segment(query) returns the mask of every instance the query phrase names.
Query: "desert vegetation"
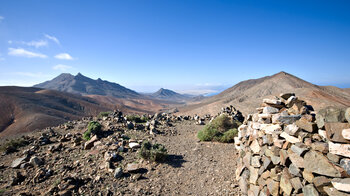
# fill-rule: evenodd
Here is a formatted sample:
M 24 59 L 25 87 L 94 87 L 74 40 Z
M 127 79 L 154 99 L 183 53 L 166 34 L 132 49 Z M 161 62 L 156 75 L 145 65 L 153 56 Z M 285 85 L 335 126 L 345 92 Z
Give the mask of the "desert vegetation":
M 25 146 L 28 144 L 28 140 L 27 142 L 26 140 L 22 138 L 17 138 L 19 139 L 12 139 L 9 141 L 4 143 L 4 144 L 0 146 L 0 152 L 6 152 L 8 153 L 17 151 L 18 148 Z
M 139 154 L 141 158 L 154 162 L 162 162 L 166 160 L 167 156 L 167 149 L 163 146 L 165 145 L 159 144 L 157 143 L 153 144 L 148 141 L 144 141 L 141 146 L 141 148 Z
M 90 121 L 88 125 L 88 129 L 85 133 L 84 131 L 83 138 L 85 140 L 90 140 L 91 138 L 91 134 L 94 133 L 94 134 L 99 131 L 100 131 L 102 127 L 100 123 L 95 121 Z
M 147 116 L 143 115 L 142 116 L 135 114 L 131 114 L 127 116 L 127 120 L 130 121 L 137 123 L 144 123 L 148 121 L 149 119 Z
M 238 121 L 237 121 L 225 114 L 222 114 L 214 119 L 201 130 L 198 132 L 197 137 L 202 141 L 214 141 L 226 143 L 231 143 L 234 141 L 234 137 L 238 134 L 237 128 L 242 124 Z

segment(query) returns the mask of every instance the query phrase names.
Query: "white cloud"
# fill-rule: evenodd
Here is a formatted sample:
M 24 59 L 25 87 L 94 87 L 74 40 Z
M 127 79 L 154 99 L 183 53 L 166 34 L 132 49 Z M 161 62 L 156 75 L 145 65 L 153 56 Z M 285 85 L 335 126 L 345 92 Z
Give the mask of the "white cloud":
M 45 40 L 40 40 L 38 41 L 24 42 L 23 43 L 29 46 L 33 46 L 37 48 L 45 46 L 49 45 L 47 44 L 49 43 Z
M 0 16 L 0 22 L 5 19 L 4 18 L 3 16 Z
M 71 66 L 60 64 L 53 66 L 53 69 L 56 70 L 65 71 L 72 68 Z
M 8 51 L 8 55 L 14 56 L 18 56 L 30 58 L 36 58 L 34 57 L 41 58 L 47 58 L 47 56 L 43 54 L 39 53 L 32 52 L 24 49 L 22 48 L 9 48 Z
M 55 57 L 55 58 L 63 60 L 73 60 L 73 57 L 67 53 L 59 53 L 61 54 L 57 54 Z
M 60 45 L 60 42 L 56 37 L 48 35 L 49 34 L 44 34 L 44 36 L 48 39 L 52 40 L 53 41 L 57 44 Z
M 42 47 L 44 46 L 48 46 L 48 41 L 46 40 L 30 41 L 31 42 L 18 41 L 14 41 L 10 40 L 9 39 L 8 44 L 21 44 L 29 46 L 34 46 L 36 48 Z

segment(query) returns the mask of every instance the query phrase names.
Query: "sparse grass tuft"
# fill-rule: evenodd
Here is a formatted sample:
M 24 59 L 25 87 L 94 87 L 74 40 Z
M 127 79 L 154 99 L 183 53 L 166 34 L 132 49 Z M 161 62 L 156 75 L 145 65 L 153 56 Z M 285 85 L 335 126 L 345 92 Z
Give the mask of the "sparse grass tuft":
M 83 138 L 85 140 L 89 140 L 91 139 L 91 135 L 92 133 L 96 134 L 97 132 L 101 130 L 102 126 L 99 122 L 94 121 L 90 121 L 88 125 L 88 129 L 85 133 L 84 131 Z
M 0 150 L 1 152 L 5 152 L 5 151 L 9 153 L 17 151 L 18 148 L 28 145 L 28 141 L 22 138 L 18 138 L 20 139 L 13 139 L 6 143 L 2 145 L 1 144 Z
M 202 141 L 217 141 L 226 143 L 230 143 L 234 141 L 234 137 L 238 134 L 237 128 L 242 124 L 240 122 L 232 119 L 226 115 L 221 115 L 216 118 L 209 124 L 204 127 L 203 129 L 198 132 L 197 137 Z
M 167 154 L 167 149 L 161 144 L 157 144 L 157 143 L 152 145 L 149 141 L 146 141 L 142 143 L 141 148 L 139 154 L 143 159 L 152 161 L 157 162 L 162 162 L 166 160 Z

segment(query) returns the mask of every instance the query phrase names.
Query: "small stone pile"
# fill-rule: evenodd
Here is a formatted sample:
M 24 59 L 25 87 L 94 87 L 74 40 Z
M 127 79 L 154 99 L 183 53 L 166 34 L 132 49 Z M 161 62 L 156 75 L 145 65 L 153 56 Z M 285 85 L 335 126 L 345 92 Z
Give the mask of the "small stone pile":
M 350 120 L 346 119 L 349 115 L 350 109 L 334 112 L 335 109 L 316 115 L 312 107 L 306 104 L 306 102 L 299 99 L 292 93 L 286 93 L 272 99 L 264 99 L 261 107 L 257 108 L 258 113 L 248 116 L 243 125 L 238 128 L 239 132 L 235 140 L 235 146 L 239 151 L 239 157 L 236 175 L 241 190 L 244 195 L 260 196 L 271 195 L 275 196 L 280 195 L 303 195 L 307 196 L 328 195 L 337 196 L 350 195 Z M 335 114 L 331 117 L 326 115 L 330 113 Z M 338 116 L 342 114 L 345 118 Z
M 244 117 L 242 113 L 234 107 L 231 105 L 228 107 L 222 108 L 222 110 L 220 114 L 222 114 L 223 113 L 228 115 L 229 116 L 233 117 L 233 119 L 239 121 L 239 122 L 243 122 L 244 121 Z

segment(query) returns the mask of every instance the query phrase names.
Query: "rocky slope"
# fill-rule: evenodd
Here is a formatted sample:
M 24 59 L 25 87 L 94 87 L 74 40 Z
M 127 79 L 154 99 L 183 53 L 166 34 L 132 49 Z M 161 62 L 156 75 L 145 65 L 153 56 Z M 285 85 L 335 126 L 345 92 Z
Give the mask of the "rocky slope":
M 215 96 L 209 98 L 202 101 L 179 109 L 181 114 L 204 114 L 209 113 L 214 114 L 220 111 L 221 108 L 227 105 L 234 105 L 245 114 L 253 113 L 260 104 L 260 100 L 264 98 L 272 98 L 273 96 L 277 96 L 281 93 L 290 92 L 294 92 L 299 97 L 315 107 L 315 111 L 328 106 L 340 106 L 338 107 L 350 106 L 350 93 L 346 90 L 330 86 L 317 86 L 285 72 L 281 72 L 274 75 L 261 78 L 243 81 Z
M 164 114 L 148 115 L 148 123 L 138 123 L 125 121 L 126 117 L 117 111 L 102 118 L 86 118 L 56 127 L 51 127 L 38 133 L 34 133 L 23 138 L 26 142 L 24 147 L 20 147 L 15 153 L 11 150 L 5 150 L 0 160 L 0 190 L 3 195 L 133 195 L 235 195 L 239 194 L 238 186 L 234 177 L 234 169 L 237 163 L 231 160 L 237 156 L 233 144 L 199 143 L 196 137 L 197 131 L 203 127 L 195 124 L 194 118 L 187 116 L 172 116 Z M 168 156 L 165 162 L 159 163 L 146 161 L 138 156 L 140 144 L 146 140 L 164 145 L 168 151 Z M 88 141 L 83 140 L 83 134 L 87 128 L 87 124 L 93 120 L 99 122 L 102 126 L 102 130 L 98 132 Z
M 0 138 L 7 136 L 21 134 L 38 129 L 42 129 L 49 126 L 59 125 L 69 120 L 79 119 L 84 116 L 93 116 L 98 114 L 99 112 L 113 110 L 116 105 L 101 104 L 92 99 L 76 95 L 49 90 L 45 90 L 37 88 L 15 87 L 0 87 Z
M 134 91 L 124 87 L 118 84 L 106 81 L 100 79 L 94 80 L 85 76 L 79 73 L 75 76 L 70 74 L 64 73 L 49 81 L 40 84 L 34 85 L 34 87 L 48 89 L 56 90 L 75 94 L 86 95 L 97 95 L 110 96 L 120 98 L 137 98 L 142 96 Z

